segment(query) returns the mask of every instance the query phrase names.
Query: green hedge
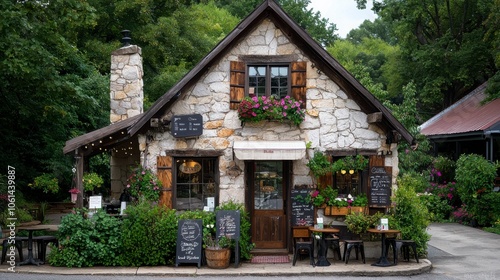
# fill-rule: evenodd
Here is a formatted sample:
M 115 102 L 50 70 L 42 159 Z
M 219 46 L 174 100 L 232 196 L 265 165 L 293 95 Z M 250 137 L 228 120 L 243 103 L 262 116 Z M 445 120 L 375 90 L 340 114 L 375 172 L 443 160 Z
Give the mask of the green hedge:
M 101 265 L 106 266 L 142 266 L 171 265 L 175 263 L 178 221 L 180 219 L 202 219 L 204 226 L 208 224 L 215 224 L 215 212 L 191 211 L 179 212 L 159 206 L 154 206 L 147 202 L 143 202 L 137 205 L 127 207 L 126 214 L 122 219 L 110 216 L 100 210 L 89 219 L 86 218 L 86 211 L 82 210 L 67 215 L 62 219 L 58 234 L 59 248 L 53 247 L 47 261 L 53 266 L 84 267 Z M 251 259 L 250 251 L 253 247 L 250 235 L 250 219 L 242 204 L 227 202 L 219 206 L 216 210 L 240 210 L 241 216 L 241 229 L 240 246 L 241 260 Z

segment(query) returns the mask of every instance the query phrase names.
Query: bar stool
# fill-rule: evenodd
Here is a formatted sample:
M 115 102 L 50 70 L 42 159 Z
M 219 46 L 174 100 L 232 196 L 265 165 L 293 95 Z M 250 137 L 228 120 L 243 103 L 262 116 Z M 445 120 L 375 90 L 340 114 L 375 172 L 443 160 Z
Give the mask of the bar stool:
M 332 236 L 334 237 L 329 237 L 325 238 L 325 241 L 327 245 L 327 249 L 328 248 L 332 249 L 333 253 L 333 257 L 335 258 L 335 254 L 337 254 L 339 260 L 342 260 L 342 257 L 340 249 L 340 240 L 338 237 Z
M 15 240 L 15 246 L 18 252 L 20 261 L 22 262 L 24 260 L 23 257 L 23 250 L 22 243 L 23 241 L 27 241 L 29 239 L 26 237 L 16 237 Z M 2 263 L 6 260 L 6 256 L 7 250 L 12 245 L 7 242 L 9 241 L 8 239 L 4 239 L 2 242 L 2 255 L 0 264 L 4 264 Z
M 315 266 L 313 253 L 314 251 L 314 239 L 310 233 L 307 227 L 293 227 L 292 232 L 294 247 L 293 266 L 295 266 L 297 258 L 301 251 L 307 250 L 309 255 L 310 260 L 310 264 L 314 267 Z
M 356 260 L 358 260 L 358 250 L 361 255 L 363 263 L 365 263 L 364 244 L 362 240 L 344 240 L 344 250 L 343 259 L 347 265 L 349 260 L 350 254 L 352 248 L 355 248 L 356 256 Z
M 38 253 L 38 257 L 41 261 L 45 262 L 46 258 L 46 255 L 47 247 L 49 243 L 54 243 L 57 247 L 58 243 L 58 239 L 54 236 L 35 236 L 34 238 L 33 236 L 33 241 L 37 243 Z
M 386 250 L 386 254 L 388 254 L 389 250 L 389 249 L 392 245 L 393 251 L 393 261 L 396 265 L 398 262 L 398 253 L 401 249 L 401 251 L 403 255 L 403 260 L 409 263 L 410 247 L 412 251 L 418 264 L 419 262 L 418 255 L 416 246 L 416 242 L 412 240 L 401 240 L 394 238 L 386 238 L 386 242 L 385 244 Z

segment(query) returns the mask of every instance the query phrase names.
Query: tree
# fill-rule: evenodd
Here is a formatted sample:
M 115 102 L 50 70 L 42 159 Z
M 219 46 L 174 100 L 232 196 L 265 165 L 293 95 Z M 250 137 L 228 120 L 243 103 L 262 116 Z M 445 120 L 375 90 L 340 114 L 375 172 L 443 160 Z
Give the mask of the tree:
M 50 173 L 64 183 L 71 179 L 71 160 L 62 154 L 62 147 L 68 138 L 105 125 L 109 114 L 101 111 L 102 101 L 107 99 L 108 79 L 98 73 L 81 52 L 75 47 L 77 38 L 73 32 L 95 23 L 94 10 L 84 2 L 74 0 L 53 1 L 47 4 L 37 1 L 0 1 L 0 8 L 0 68 L 0 90 L 3 100 L 0 104 L 0 139 L 3 151 L 0 155 L 0 165 L 5 166 L 9 165 L 16 168 L 16 185 L 20 190 L 42 173 Z
M 389 81 L 388 89 L 393 93 L 400 89 L 410 81 L 414 81 L 419 89 L 419 107 L 428 109 L 432 115 L 453 103 L 477 86 L 492 77 L 498 70 L 493 61 L 498 52 L 494 46 L 498 39 L 498 21 L 494 15 L 498 15 L 498 5 L 489 0 L 452 1 L 448 0 L 443 1 L 433 0 L 429 1 L 411 0 L 406 1 L 390 0 L 373 1 L 374 9 L 381 19 L 390 25 L 391 35 L 395 37 L 401 49 L 401 54 L 398 60 L 399 66 L 393 66 L 393 73 L 402 78 Z M 359 7 L 363 7 L 367 0 L 356 0 Z M 487 23 L 494 23 L 492 28 L 485 28 Z

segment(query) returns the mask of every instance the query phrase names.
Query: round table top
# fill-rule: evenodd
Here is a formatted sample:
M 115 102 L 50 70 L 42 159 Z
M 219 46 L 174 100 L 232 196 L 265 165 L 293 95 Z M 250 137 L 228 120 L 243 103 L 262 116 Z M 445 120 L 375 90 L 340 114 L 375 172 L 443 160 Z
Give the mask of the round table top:
M 385 230 L 381 230 L 373 228 L 371 228 L 367 230 L 368 232 L 373 233 L 400 233 L 400 230 L 391 229 Z
M 336 233 L 340 232 L 340 229 L 334 228 L 324 227 L 326 228 L 315 228 L 314 226 L 310 226 L 308 229 L 311 231 L 315 232 L 332 233 Z

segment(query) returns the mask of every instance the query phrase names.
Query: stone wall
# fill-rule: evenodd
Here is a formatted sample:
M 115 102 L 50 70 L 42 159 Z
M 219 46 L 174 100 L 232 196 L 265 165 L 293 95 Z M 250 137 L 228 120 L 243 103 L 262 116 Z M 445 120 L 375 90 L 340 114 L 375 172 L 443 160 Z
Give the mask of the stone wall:
M 312 143 L 312 148 L 322 151 L 328 150 L 383 149 L 387 150 L 384 132 L 374 125 L 368 124 L 366 115 L 354 101 L 324 74 L 312 67 L 312 62 L 271 22 L 266 20 L 246 38 L 239 42 L 233 50 L 212 66 L 206 74 L 176 102 L 169 113 L 163 117 L 169 119 L 176 114 L 202 114 L 204 122 L 203 135 L 196 139 L 175 139 L 167 132 L 154 132 L 151 142 L 146 143 L 146 136 L 139 137 L 140 147 L 142 154 L 151 169 L 156 171 L 156 156 L 163 154 L 165 150 L 176 149 L 192 149 L 221 150 L 225 154 L 219 159 L 220 179 L 220 202 L 231 199 L 240 202 L 244 202 L 244 172 L 235 173 L 228 171 L 229 167 L 237 166 L 240 170 L 244 170 L 244 163 L 233 156 L 232 145 L 235 140 L 300 140 Z M 230 110 L 229 83 L 229 61 L 239 60 L 242 55 L 292 55 L 299 61 L 307 61 L 307 112 L 305 120 L 299 127 L 287 123 L 267 122 L 241 124 L 236 110 Z M 312 184 L 306 164 L 308 158 L 293 161 L 293 185 Z M 397 164 L 397 160 L 388 157 L 386 163 Z M 397 156 L 394 147 L 392 157 Z M 145 155 L 146 145 L 149 151 Z
M 143 90 L 143 75 L 142 56 L 141 48 L 134 45 L 130 45 L 114 51 L 111 56 L 110 96 L 110 122 L 113 123 L 139 114 L 143 112 L 143 101 L 144 97 Z

